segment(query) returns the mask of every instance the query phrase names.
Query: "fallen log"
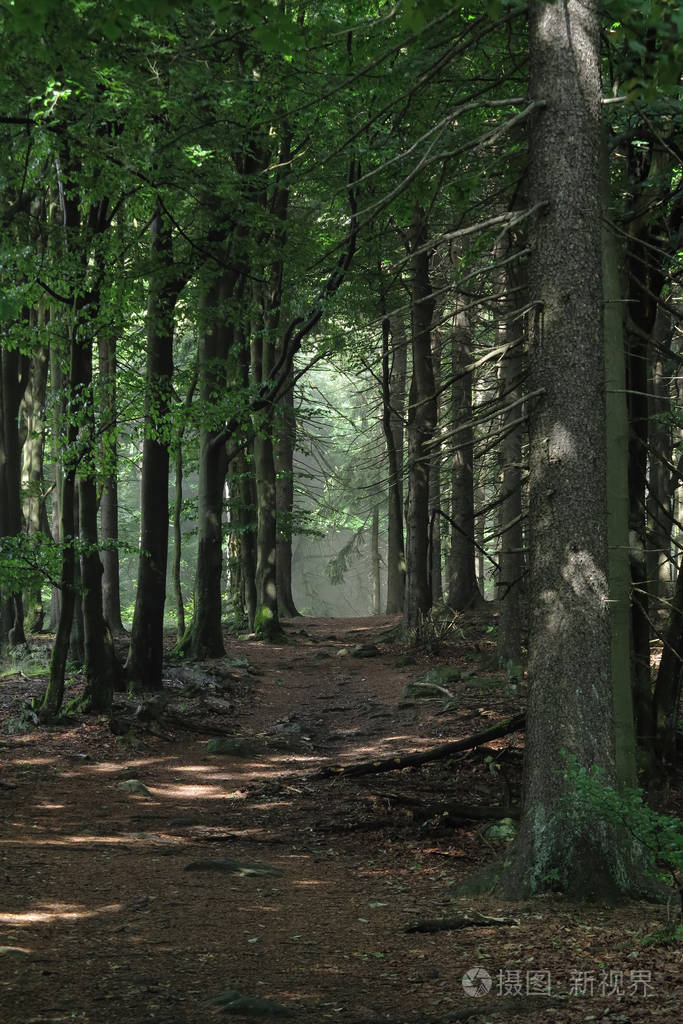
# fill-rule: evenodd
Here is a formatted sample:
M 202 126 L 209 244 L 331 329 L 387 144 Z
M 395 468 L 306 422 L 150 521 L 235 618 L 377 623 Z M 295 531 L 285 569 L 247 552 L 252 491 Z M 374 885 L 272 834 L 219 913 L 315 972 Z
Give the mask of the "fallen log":
M 524 728 L 525 724 L 525 714 L 521 713 L 502 721 L 487 729 L 459 740 L 441 744 L 423 751 L 394 756 L 346 765 L 335 765 L 327 766 L 308 776 L 308 780 L 335 777 L 355 777 L 392 771 L 421 765 L 443 759 L 462 751 L 470 749 Z

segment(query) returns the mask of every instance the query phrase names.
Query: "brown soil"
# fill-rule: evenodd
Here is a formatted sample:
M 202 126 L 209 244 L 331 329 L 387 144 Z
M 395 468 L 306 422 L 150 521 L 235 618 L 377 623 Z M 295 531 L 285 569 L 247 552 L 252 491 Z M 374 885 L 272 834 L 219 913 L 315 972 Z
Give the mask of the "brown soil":
M 74 1021 L 95 1024 L 193 1024 L 227 1014 L 237 1021 L 259 1021 L 290 1013 L 302 1022 L 423 1024 L 451 1021 L 671 1021 L 680 1020 L 681 946 L 641 946 L 642 940 L 666 923 L 667 907 L 639 903 L 617 908 L 573 904 L 554 896 L 513 904 L 491 897 L 455 896 L 455 885 L 502 851 L 483 821 L 460 824 L 442 811 L 449 802 L 499 804 L 519 800 L 522 733 L 423 767 L 358 778 L 312 779 L 320 767 L 414 751 L 470 734 L 524 708 L 524 688 L 494 670 L 488 620 L 462 618 L 438 654 L 407 656 L 396 638 L 396 618 L 363 620 L 297 620 L 288 624 L 288 643 L 269 647 L 250 639 L 226 638 L 228 659 L 196 666 L 168 666 L 164 708 L 147 703 L 135 717 L 135 704 L 118 698 L 113 720 L 81 716 L 62 726 L 17 732 L 22 700 L 41 692 L 45 681 L 14 674 L 0 679 L 0 809 L 2 846 L 0 916 L 0 1023 L 25 1024 Z M 456 698 L 444 711 L 445 695 L 403 700 L 404 687 L 438 665 L 459 666 L 470 678 L 442 683 Z M 453 917 L 468 911 L 507 921 L 431 933 L 405 930 L 419 920 Z M 241 756 L 207 753 L 207 739 L 222 733 L 250 741 Z M 462 975 L 471 968 L 488 971 L 492 988 L 481 998 L 465 994 Z M 129 793 L 118 785 L 135 778 L 148 793 Z M 67 696 L 81 692 L 77 677 Z

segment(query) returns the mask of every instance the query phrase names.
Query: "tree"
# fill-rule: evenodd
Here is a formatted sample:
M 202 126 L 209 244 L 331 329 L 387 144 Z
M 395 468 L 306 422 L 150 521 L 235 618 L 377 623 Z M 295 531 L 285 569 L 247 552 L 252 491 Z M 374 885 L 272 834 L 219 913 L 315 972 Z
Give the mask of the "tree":
M 430 280 L 430 256 L 428 244 L 428 226 L 424 209 L 415 205 L 409 235 L 412 281 L 411 306 L 412 323 L 411 332 L 412 370 L 408 416 L 408 501 L 406 517 L 406 588 L 404 618 L 407 629 L 414 629 L 431 607 L 428 567 L 429 483 L 430 443 L 435 431 L 437 411 L 431 348 L 431 325 L 434 302 Z
M 563 758 L 574 756 L 582 768 L 601 767 L 609 784 L 615 781 L 614 731 L 610 666 L 606 458 L 600 211 L 601 82 L 600 69 L 600 6 L 597 0 L 534 0 L 530 8 L 530 95 L 544 105 L 530 128 L 529 194 L 544 205 L 532 221 L 529 285 L 533 309 L 529 354 L 530 388 L 539 393 L 530 410 L 530 627 L 529 656 L 530 692 L 527 719 L 527 749 L 523 816 L 514 855 L 503 877 L 503 888 L 516 894 L 549 888 L 582 895 L 620 892 L 631 885 L 627 850 L 620 849 L 611 828 L 583 813 L 579 800 L 563 780 Z

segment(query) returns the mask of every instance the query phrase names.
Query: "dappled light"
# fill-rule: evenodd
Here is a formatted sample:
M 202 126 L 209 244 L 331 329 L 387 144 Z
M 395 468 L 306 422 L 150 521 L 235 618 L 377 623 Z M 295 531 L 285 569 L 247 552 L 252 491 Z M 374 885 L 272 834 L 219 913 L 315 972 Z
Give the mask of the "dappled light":
M 0 923 L 13 927 L 30 926 L 36 924 L 62 923 L 89 920 L 117 913 L 122 909 L 121 904 L 109 904 L 92 909 L 75 904 L 46 903 L 37 905 L 34 909 L 15 913 L 0 912 Z

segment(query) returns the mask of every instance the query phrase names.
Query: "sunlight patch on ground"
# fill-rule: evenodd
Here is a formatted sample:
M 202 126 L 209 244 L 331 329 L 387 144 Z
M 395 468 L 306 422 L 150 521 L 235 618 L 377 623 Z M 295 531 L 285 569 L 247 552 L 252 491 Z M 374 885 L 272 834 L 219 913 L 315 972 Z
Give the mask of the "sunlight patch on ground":
M 125 762 L 100 762 L 95 765 L 91 765 L 87 766 L 91 772 L 101 774 L 117 774 L 125 770 L 140 769 L 167 765 L 173 767 L 172 758 L 145 758 L 143 759 L 126 760 Z
M 28 839 L 13 839 L 5 840 L 6 846 L 21 847 L 28 847 L 71 848 L 86 845 L 90 847 L 94 846 L 109 847 L 125 846 L 127 848 L 133 845 L 139 846 L 162 843 L 167 846 L 171 844 L 182 845 L 182 840 L 175 836 L 155 833 L 126 833 L 105 836 L 85 833 L 76 835 L 58 837 L 51 835 L 42 838 L 34 836 Z
M 54 765 L 54 757 L 33 757 L 29 758 L 17 758 L 13 764 L 23 767 L 32 766 L 30 767 L 37 766 Z
M 156 796 L 168 799 L 189 799 L 198 798 L 206 800 L 212 800 L 225 799 L 225 791 L 217 786 L 212 786 L 205 784 L 160 784 L 150 787 L 150 791 Z
M 55 803 L 39 802 L 34 805 L 36 809 L 45 810 L 61 810 L 65 809 L 66 805 L 59 803 Z
M 47 903 L 33 910 L 20 913 L 0 914 L 0 923 L 12 926 L 22 926 L 37 923 L 48 923 L 62 921 L 69 921 L 93 918 L 109 913 L 115 913 L 122 910 L 123 905 L 119 903 L 106 905 L 90 910 L 76 904 Z

